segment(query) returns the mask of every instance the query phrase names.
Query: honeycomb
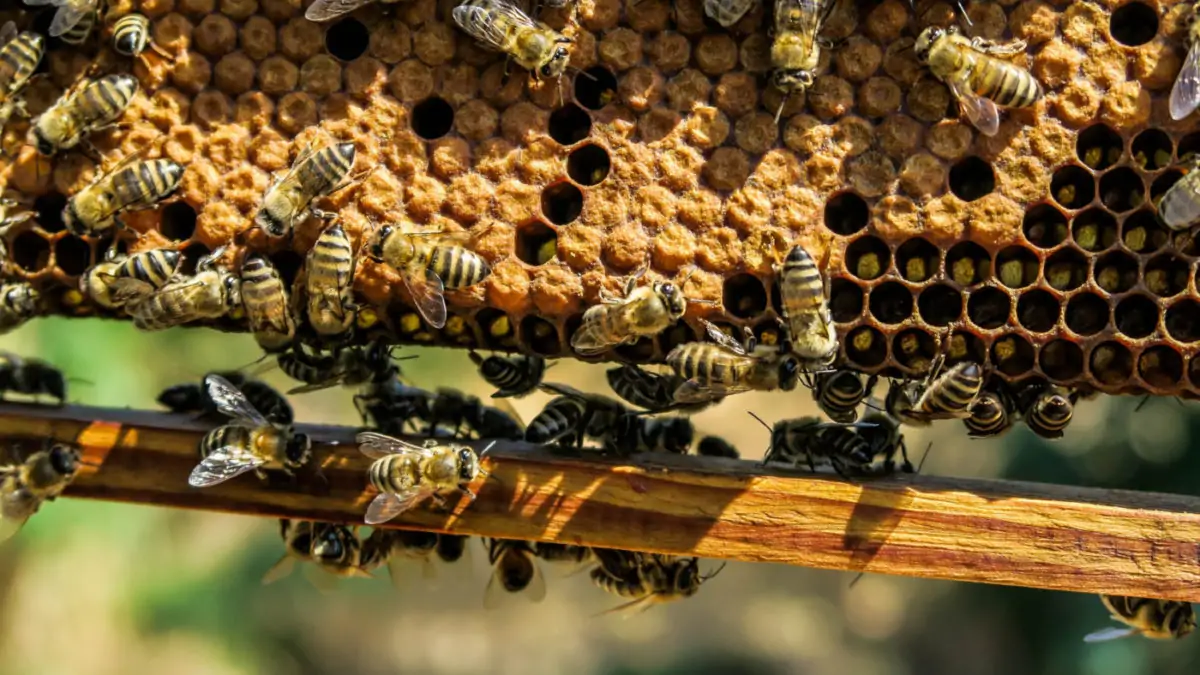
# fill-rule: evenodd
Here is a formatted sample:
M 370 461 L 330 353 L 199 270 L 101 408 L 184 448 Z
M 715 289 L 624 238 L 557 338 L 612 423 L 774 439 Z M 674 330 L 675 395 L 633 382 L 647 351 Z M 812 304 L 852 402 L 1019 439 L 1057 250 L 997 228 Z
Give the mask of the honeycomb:
M 395 270 L 364 260 L 356 272 L 356 292 L 378 310 L 381 330 L 401 342 L 491 347 L 562 357 L 584 310 L 648 264 L 649 275 L 681 278 L 692 304 L 684 321 L 655 339 L 616 349 L 615 359 L 659 362 L 674 345 L 699 338 L 701 316 L 775 339 L 780 306 L 771 270 L 797 242 L 826 264 L 844 364 L 869 373 L 920 374 L 944 343 L 952 360 L 974 358 L 1008 381 L 1031 377 L 1113 393 L 1200 396 L 1200 309 L 1194 272 L 1200 247 L 1166 230 L 1156 218 L 1155 200 L 1183 174 L 1180 159 L 1200 148 L 1192 120 L 1170 121 L 1166 98 L 1184 55 L 1188 7 L 1173 0 L 1087 3 L 1002 0 L 967 4 L 969 36 L 1028 42 L 1023 61 L 1047 90 L 1033 109 L 1003 112 L 999 135 L 985 138 L 960 118 L 948 89 L 917 63 L 911 46 L 922 27 L 956 22 L 952 3 L 842 1 L 822 33 L 839 44 L 822 55 L 822 73 L 808 93 L 789 98 L 776 125 L 780 93 L 769 86 L 769 12 L 759 5 L 728 31 L 705 19 L 701 0 L 584 0 L 540 17 L 576 40 L 570 61 L 580 72 L 560 81 L 534 82 L 518 69 L 506 80 L 503 56 L 481 48 L 449 22 L 449 7 L 427 0 L 372 6 L 326 25 L 306 21 L 301 0 L 113 0 L 109 19 L 137 10 L 152 18 L 154 41 L 176 58 L 122 59 L 109 50 L 107 29 L 82 49 L 53 41 L 26 99 L 37 115 L 85 71 L 133 71 L 143 87 L 117 128 L 92 136 L 104 155 L 166 156 L 188 167 L 178 199 L 126 219 L 140 237 L 121 242 L 132 250 L 172 245 L 192 261 L 246 229 L 268 184 L 313 139 L 354 140 L 358 171 L 375 168 L 363 181 L 324 200 L 357 245 L 379 222 L 400 221 L 469 234 L 469 244 L 495 270 L 484 284 L 446 294 L 452 317 L 441 331 L 422 325 Z M 16 117 L 0 141 L 9 158 L 0 182 L 30 204 L 37 217 L 7 232 L 13 274 L 42 286 L 57 313 L 104 314 L 67 291 L 110 242 L 68 236 L 58 215 L 67 197 L 96 174 L 96 162 L 85 153 L 71 151 L 47 161 L 22 142 L 29 122 Z M 287 243 L 251 234 L 244 245 L 266 252 L 292 281 L 321 224 L 310 218 Z M 53 10 L 0 12 L 44 33 Z

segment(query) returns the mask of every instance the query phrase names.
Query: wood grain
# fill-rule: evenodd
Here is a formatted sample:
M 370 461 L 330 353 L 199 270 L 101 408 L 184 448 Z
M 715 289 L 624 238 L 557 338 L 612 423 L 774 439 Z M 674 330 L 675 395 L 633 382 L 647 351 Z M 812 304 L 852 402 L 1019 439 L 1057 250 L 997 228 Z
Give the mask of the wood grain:
M 393 522 L 395 526 L 517 539 L 543 540 L 676 554 L 1075 591 L 1200 601 L 1200 498 L 1031 483 L 905 476 L 854 484 L 830 476 L 766 471 L 755 463 L 709 458 L 643 455 L 624 463 L 561 456 L 523 443 L 498 443 L 484 461 L 491 477 L 476 484 L 479 500 L 458 499 L 447 513 L 425 504 Z M 188 487 L 186 478 L 197 461 L 196 443 L 207 428 L 178 415 L 97 408 L 0 405 L 0 437 L 73 441 L 84 447 L 86 466 L 66 496 L 260 515 L 358 523 L 373 495 L 364 478 L 369 461 L 353 447 L 354 428 L 300 426 L 315 439 L 316 468 L 292 480 L 282 476 L 266 485 L 250 475 L 205 490 Z

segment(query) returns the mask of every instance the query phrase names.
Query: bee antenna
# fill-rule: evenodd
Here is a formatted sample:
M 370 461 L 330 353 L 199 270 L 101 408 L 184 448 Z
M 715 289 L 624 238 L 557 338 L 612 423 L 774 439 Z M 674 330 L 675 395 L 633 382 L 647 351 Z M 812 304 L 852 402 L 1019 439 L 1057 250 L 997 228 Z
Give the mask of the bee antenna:
M 932 447 L 932 440 L 927 446 L 926 450 L 923 455 L 918 465 L 916 473 L 920 473 L 927 458 Z
M 847 588 L 850 589 L 854 587 L 854 585 L 858 583 L 864 576 L 866 572 L 861 572 L 856 575 L 854 579 L 850 582 Z
M 598 81 L 596 77 L 585 71 L 581 69 L 574 67 L 568 68 L 573 71 L 578 76 L 583 76 L 590 80 L 594 81 Z
M 707 581 L 713 578 L 719 574 L 726 566 L 728 562 L 724 562 L 714 571 L 701 577 L 701 581 Z
M 481 458 L 485 456 L 492 448 L 498 441 L 492 441 L 485 449 L 478 454 L 478 457 Z
M 1134 410 L 1135 413 L 1141 410 L 1150 399 L 1150 395 L 1145 395 L 1137 405 Z
M 777 127 L 782 116 L 782 112 L 787 102 L 790 95 L 789 93 L 785 93 L 780 103 L 775 116 L 774 121 Z
M 767 424 L 764 420 L 752 411 L 747 411 L 749 415 L 750 415 L 756 420 L 765 428 L 769 431 L 772 430 L 771 426 Z

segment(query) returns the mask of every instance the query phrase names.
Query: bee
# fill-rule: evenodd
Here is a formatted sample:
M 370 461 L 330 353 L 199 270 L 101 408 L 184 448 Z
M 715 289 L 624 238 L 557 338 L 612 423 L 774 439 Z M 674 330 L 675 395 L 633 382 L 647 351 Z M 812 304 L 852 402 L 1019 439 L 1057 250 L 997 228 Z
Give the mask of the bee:
M 376 460 L 368 470 L 369 483 L 380 492 L 369 505 L 365 518 L 365 523 L 373 525 L 389 521 L 428 497 L 444 503 L 439 493 L 448 490 L 461 490 L 473 501 L 476 495 L 467 487 L 478 477 L 488 475 L 480 467 L 480 457 L 486 454 L 494 442 L 477 455 L 471 447 L 457 444 L 441 444 L 432 440 L 420 446 L 368 430 L 357 435 L 357 441 L 363 454 Z
M 448 432 L 447 437 L 460 438 L 464 427 L 480 438 L 502 438 L 512 440 L 521 440 L 526 433 L 519 422 L 503 410 L 483 405 L 478 398 L 450 388 L 441 388 L 429 399 L 425 414 L 419 418 L 428 424 L 423 432 L 432 437 L 437 435 L 443 430 Z
M 1057 439 L 1063 437 L 1063 431 L 1072 419 L 1075 400 L 1065 388 L 1047 384 L 1039 384 L 1031 387 L 1021 396 L 1029 402 L 1021 406 L 1022 416 L 1027 426 L 1036 434 L 1046 439 Z
M 0 132 L 15 111 L 25 115 L 24 101 L 19 95 L 37 68 L 45 52 L 45 40 L 41 35 L 31 32 L 18 32 L 14 23 L 10 21 L 0 26 Z
M 287 289 L 280 274 L 268 258 L 253 252 L 243 260 L 241 268 L 241 294 L 248 322 L 256 342 L 265 352 L 272 353 L 286 349 L 294 340 L 296 328 L 290 305 Z
M 407 431 L 405 427 L 410 421 L 429 418 L 432 401 L 435 395 L 423 389 L 405 384 L 398 376 L 392 376 L 382 380 L 369 382 L 360 394 L 355 395 L 354 400 L 355 405 L 366 424 L 391 435 L 404 435 Z
M 581 325 L 571 338 L 571 347 L 581 355 L 594 355 L 616 346 L 634 343 L 642 337 L 652 338 L 667 329 L 684 315 L 688 302 L 678 286 L 670 282 L 658 282 L 635 288 L 637 275 L 628 281 L 625 287 L 623 298 L 613 298 L 601 292 L 602 304 L 591 307 L 583 315 Z
M 920 34 L 914 46 L 914 51 L 919 62 L 928 66 L 934 75 L 949 87 L 969 121 L 983 134 L 993 137 L 999 130 L 999 116 L 997 105 L 1019 108 L 1035 105 L 1043 97 L 1043 90 L 1037 79 L 1028 71 L 1021 67 L 994 57 L 1012 55 L 1025 51 L 1026 43 L 1018 39 L 1003 46 L 980 38 L 969 39 L 959 34 L 955 27 L 945 28 L 930 26 Z
M 125 227 L 118 217 L 123 212 L 151 208 L 174 193 L 181 183 L 184 167 L 168 159 L 138 161 L 132 154 L 117 164 L 113 169 L 99 175 L 80 191 L 70 197 L 62 213 L 64 223 L 70 232 L 79 236 L 96 235 L 116 226 Z
M 150 250 L 127 256 L 108 255 L 108 259 L 88 269 L 80 278 L 80 291 L 102 307 L 116 309 L 128 304 L 143 300 L 176 276 L 179 272 L 182 257 L 178 250 L 163 248 Z
M 537 557 L 548 562 L 564 562 L 580 565 L 592 562 L 594 558 L 590 547 L 550 542 L 535 542 L 533 545 L 534 553 Z
M 758 346 L 752 335 L 748 335 L 745 345 L 739 344 L 711 323 L 705 322 L 708 334 L 718 343 L 689 342 L 676 347 L 666 356 L 666 361 L 685 382 L 675 391 L 674 398 L 679 403 L 697 403 L 751 390 L 766 391 L 777 389 L 788 391 L 795 389 L 799 378 L 799 363 L 795 355 L 779 352 L 772 348 Z
M 857 432 L 865 423 L 846 424 L 835 422 L 822 422 L 818 417 L 808 416 L 777 422 L 772 428 L 755 416 L 771 433 L 770 446 L 762 461 L 763 465 L 780 464 L 794 467 L 805 461 L 811 471 L 816 472 L 818 463 L 830 465 L 839 476 L 849 479 L 853 476 L 874 475 L 880 473 L 890 473 L 894 467 L 892 460 L 896 446 L 881 447 L 886 459 L 881 467 L 876 469 L 875 460 L 878 449 L 875 444 Z
M 368 245 L 368 254 L 374 261 L 382 261 L 400 272 L 417 310 L 430 326 L 441 329 L 445 324 L 447 314 L 443 289 L 458 289 L 478 284 L 490 275 L 491 269 L 487 262 L 474 252 L 457 245 L 441 245 L 430 243 L 428 238 L 441 233 L 404 233 L 389 224 L 376 231 Z
M 465 0 L 452 11 L 453 19 L 463 31 L 483 45 L 504 53 L 512 61 L 531 72 L 535 80 L 542 78 L 560 78 L 569 65 L 570 53 L 567 46 L 575 41 L 532 19 L 519 8 L 506 0 Z
M 1016 414 L 1012 408 L 1013 404 L 1005 392 L 984 390 L 976 398 L 969 407 L 969 416 L 963 419 L 964 424 L 968 430 L 968 435 L 975 438 L 992 437 L 999 437 L 1011 429 L 1016 419 Z
M 1197 625 L 1193 607 L 1191 603 L 1163 600 L 1101 594 L 1100 600 L 1110 612 L 1113 619 L 1126 625 L 1126 627 L 1110 627 L 1092 633 L 1084 637 L 1084 642 L 1100 642 L 1135 635 L 1157 640 L 1180 639 L 1190 634 Z
M 905 473 L 915 473 L 919 470 L 909 460 L 906 442 L 902 433 L 900 421 L 882 409 L 883 406 L 873 401 L 868 404 L 855 431 L 862 438 L 868 443 L 873 457 L 883 459 L 879 464 L 861 467 L 861 473 L 868 475 L 890 475 L 896 471 L 895 457 L 898 452 L 902 460 L 899 470 Z
M 377 1 L 383 4 L 390 4 L 399 2 L 402 0 L 317 0 L 305 11 L 305 18 L 313 22 L 324 22 L 344 15 Z
M 25 359 L 8 352 L 0 352 L 0 395 L 9 393 L 35 397 L 48 395 L 61 405 L 66 398 L 66 382 L 62 372 L 48 363 L 37 359 Z
M 311 144 L 302 151 L 285 174 L 273 181 L 264 195 L 262 205 L 255 216 L 253 227 L 261 230 L 271 237 L 280 238 L 290 234 L 297 223 L 303 221 L 310 213 L 322 219 L 333 218 L 331 214 L 312 207 L 312 202 L 339 190 L 355 181 L 346 178 L 356 158 L 356 149 L 354 143 L 343 143 L 325 146 L 315 150 Z
M 486 382 L 499 390 L 492 394 L 492 398 L 522 397 L 535 390 L 540 383 L 547 368 L 546 360 L 540 356 L 530 355 L 498 356 L 494 355 L 484 358 L 472 350 L 469 355 L 473 363 L 478 367 L 480 374 Z
M 776 273 L 779 280 L 782 311 L 788 330 L 791 350 L 803 363 L 804 369 L 822 368 L 832 363 L 837 356 L 838 346 L 837 334 L 827 300 L 828 290 L 815 261 L 801 245 L 793 247 Z
M 1166 226 L 1175 231 L 1187 230 L 1200 221 L 1200 170 L 1200 154 L 1191 158 L 1192 169 L 1169 188 L 1162 196 L 1158 204 L 1158 216 Z
M 687 414 L 695 413 L 717 403 L 720 399 L 689 404 L 682 404 L 675 401 L 674 394 L 685 383 L 684 379 L 672 373 L 654 373 L 630 364 L 624 364 L 607 370 L 606 375 L 610 387 L 617 396 L 631 404 L 655 413 L 671 411 Z
M 754 5 L 757 0 L 704 0 L 704 10 L 706 15 L 714 20 L 723 27 L 727 28 L 738 22 Z
M 437 534 L 436 553 L 439 559 L 447 563 L 452 563 L 456 562 L 462 558 L 466 551 L 466 547 L 469 537 L 464 535 L 443 534 Z
M 610 454 L 623 457 L 645 452 L 665 452 L 673 454 L 688 454 L 695 434 L 694 426 L 686 417 L 652 418 L 628 411 L 617 418 L 615 424 L 600 435 L 603 449 Z
M 51 5 L 58 8 L 49 29 L 49 36 L 57 37 L 69 44 L 78 45 L 84 43 L 96 21 L 99 8 L 100 0 L 26 0 L 25 4 L 29 6 Z
M 944 373 L 940 373 L 944 358 L 940 354 L 935 360 L 927 377 L 920 381 L 893 382 L 889 388 L 885 402 L 887 411 L 903 423 L 912 426 L 927 426 L 934 420 L 970 417 L 970 407 L 983 388 L 983 370 L 978 364 L 971 362 L 960 362 L 951 367 Z
M 877 382 L 878 375 L 870 375 L 865 383 L 859 373 L 848 369 L 840 369 L 833 371 L 815 374 L 812 390 L 814 398 L 822 410 L 834 421 L 846 423 L 855 421 L 858 417 L 857 408 L 872 392 Z
M 705 436 L 698 442 L 695 453 L 701 456 L 717 457 L 721 457 L 733 459 L 740 459 L 740 454 L 736 447 L 724 439 L 716 436 Z
M 0 283 L 0 335 L 10 332 L 38 314 L 39 310 L 40 294 L 29 284 L 24 282 Z
M 484 607 L 488 609 L 493 609 L 503 605 L 507 594 L 524 592 L 524 596 L 532 602 L 540 602 L 545 596 L 545 580 L 537 563 L 534 545 L 525 541 L 490 538 L 486 540 L 489 562 L 492 566 L 492 573 L 485 591 Z
M 633 554 L 594 548 L 594 553 L 601 564 L 591 571 L 592 581 L 605 591 L 623 598 L 630 598 L 629 602 L 607 611 L 607 613 L 638 609 L 644 610 L 654 605 L 689 597 L 695 594 L 703 583 L 715 577 L 724 566 L 707 575 L 700 575 L 697 557 L 685 558 L 654 554 Z
M 150 35 L 150 21 L 146 16 L 136 13 L 132 13 L 119 18 L 112 26 L 113 49 L 118 53 L 132 58 L 142 58 L 147 47 L 167 60 L 174 60 L 173 56 L 153 42 Z
M 263 577 L 262 584 L 269 584 L 289 576 L 297 560 L 314 562 L 322 570 L 334 576 L 347 577 L 371 577 L 362 564 L 364 545 L 351 527 L 333 523 L 280 519 L 280 533 L 285 545 L 285 553 L 280 559 Z M 314 578 L 314 583 L 323 584 Z
M 134 321 L 135 326 L 142 330 L 156 331 L 191 322 L 222 317 L 242 304 L 239 275 L 215 267 L 215 262 L 224 253 L 224 247 L 220 247 L 198 262 L 196 272 L 193 276 L 170 282 L 142 301 L 126 306 L 127 311 Z
M 62 96 L 36 120 L 30 132 L 33 144 L 41 155 L 50 156 L 59 151 L 73 148 L 92 132 L 112 125 L 122 114 L 129 105 L 139 88 L 138 80 L 129 74 L 116 74 L 92 81 L 85 80 L 77 87 Z
M 277 362 L 281 370 L 290 377 L 306 384 L 289 390 L 289 394 L 307 393 L 334 386 L 355 386 L 373 381 L 381 381 L 399 373 L 399 368 L 391 361 L 391 347 L 379 339 L 365 347 L 353 346 L 340 349 L 332 353 L 309 354 L 300 346 L 278 355 Z
M 275 424 L 286 425 L 291 424 L 294 418 L 293 410 L 285 397 L 273 388 L 258 380 L 248 378 L 236 371 L 212 373 L 223 378 L 239 390 L 254 409 L 262 411 L 264 417 Z M 196 414 L 200 419 L 222 421 L 224 416 L 202 382 L 176 385 L 164 389 L 156 399 L 158 403 L 174 413 L 185 414 Z
M 332 336 L 344 334 L 353 324 L 356 313 L 352 288 L 356 259 L 350 240 L 339 222 L 324 228 L 306 257 L 305 287 L 309 325 L 320 335 Z
M 777 125 L 788 97 L 794 93 L 802 93 L 812 86 L 815 79 L 820 57 L 818 34 L 822 25 L 836 4 L 836 0 L 776 0 L 774 14 L 774 33 L 771 51 L 772 72 L 771 81 L 784 95 L 776 114 L 775 120 Z
M 375 528 L 371 535 L 364 541 L 362 567 L 368 570 L 375 569 L 386 562 L 393 585 L 398 589 L 402 588 L 405 575 L 404 564 L 415 562 L 422 568 L 422 578 L 427 582 L 432 582 L 437 576 L 437 570 L 432 558 L 438 549 L 440 535 L 431 532 L 402 530 L 387 530 L 380 528 Z
M 566 385 L 545 382 L 540 388 L 556 396 L 529 423 L 525 432 L 525 440 L 530 443 L 541 444 L 559 443 L 565 446 L 573 444 L 580 449 L 585 438 L 602 438 L 615 428 L 618 421 L 629 412 L 622 404 L 606 397 L 593 394 L 586 394 Z
M 1200 104 L 1200 13 L 1193 8 L 1188 23 L 1186 41 L 1188 48 L 1183 65 L 1174 83 L 1169 99 L 1169 108 L 1172 119 L 1181 120 L 1193 112 Z
M 80 464 L 80 453 L 78 448 L 62 444 L 54 444 L 47 449 L 32 453 L 23 463 L 0 467 L 0 543 L 11 538 L 40 507 L 43 502 L 56 499 L 74 478 Z
M 311 439 L 305 434 L 294 432 L 290 425 L 274 424 L 265 418 L 234 385 L 218 375 L 209 374 L 205 377 L 204 384 L 208 394 L 220 412 L 232 418 L 234 423 L 215 428 L 202 439 L 200 445 L 202 460 L 189 476 L 189 484 L 194 487 L 208 487 L 225 481 L 247 472 L 268 469 L 278 469 L 289 473 L 304 466 L 311 458 Z

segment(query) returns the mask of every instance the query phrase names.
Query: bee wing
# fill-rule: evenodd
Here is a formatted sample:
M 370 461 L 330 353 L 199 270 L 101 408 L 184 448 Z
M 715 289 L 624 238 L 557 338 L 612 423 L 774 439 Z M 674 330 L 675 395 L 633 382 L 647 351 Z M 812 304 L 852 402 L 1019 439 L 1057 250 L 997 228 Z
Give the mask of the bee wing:
M 688 380 L 682 384 L 675 390 L 673 398 L 676 403 L 686 404 L 691 403 L 703 403 L 721 399 L 723 397 L 752 390 L 748 387 L 738 386 L 704 385 L 694 380 Z
M 507 40 L 507 34 L 511 26 L 521 26 L 536 29 L 537 25 L 531 18 L 518 8 L 505 0 L 490 0 L 486 6 L 466 5 L 454 8 L 451 15 L 462 30 L 475 39 L 497 50 L 502 50 Z
M 705 13 L 724 27 L 729 27 L 738 21 L 753 7 L 755 0 L 704 0 Z
M 261 582 L 264 585 L 273 583 L 289 576 L 293 571 L 295 563 L 295 558 L 289 554 L 284 554 L 264 575 Z
M 95 9 L 96 0 L 54 0 L 53 4 L 57 5 L 58 9 L 49 30 L 50 37 L 59 37 L 66 33 L 76 26 L 84 17 Z
M 109 279 L 108 284 L 111 291 L 111 296 L 114 301 L 121 304 L 126 304 L 136 302 L 152 295 L 155 290 L 153 286 L 146 282 L 138 279 L 123 277 L 117 278 L 101 273 Z
M 215 374 L 210 374 L 205 377 L 204 382 L 207 392 L 219 411 L 244 426 L 259 427 L 271 425 L 250 403 L 242 392 L 224 378 Z
M 1169 108 L 1172 119 L 1181 120 L 1193 112 L 1200 104 L 1200 46 L 1193 44 L 1189 49 L 1182 68 L 1175 81 L 1169 99 Z
M 1108 641 L 1118 639 L 1135 635 L 1138 631 L 1131 627 L 1123 627 L 1113 626 L 1093 632 L 1087 635 L 1083 639 L 1084 642 L 1092 643 Z
M 590 316 L 585 314 L 584 320 L 580 327 L 573 335 L 571 339 L 571 347 L 581 355 L 591 355 L 600 353 L 615 345 L 620 344 L 621 340 L 613 336 L 604 334 L 602 321 L 606 307 L 597 307 L 589 312 Z
M 37 505 L 35 501 L 28 497 L 24 491 L 5 490 L 5 495 L 3 501 L 0 505 L 0 543 L 6 541 L 17 533 L 36 509 Z
M 18 35 L 15 22 L 9 21 L 0 26 L 0 46 L 4 46 L 10 41 Z M 27 3 L 32 4 L 36 3 Z
M 706 320 L 701 319 L 707 333 L 710 338 L 719 345 L 740 355 L 747 355 L 744 346 L 736 340 L 728 335 L 714 324 Z
M 600 613 L 595 616 L 603 616 L 609 614 L 621 614 L 623 618 L 627 618 L 637 612 L 645 611 L 655 604 L 656 596 L 651 593 L 622 604 Z
M 356 440 L 362 453 L 370 458 L 378 459 L 395 454 L 407 454 L 414 453 L 420 456 L 428 457 L 432 455 L 432 451 L 426 447 L 412 444 L 380 433 L 369 431 L 363 431 L 356 436 Z
M 961 79 L 951 78 L 946 82 L 955 96 L 968 120 L 982 133 L 987 136 L 993 136 L 998 133 L 999 121 L 999 112 L 997 106 L 990 100 L 974 93 L 966 82 Z
M 203 459 L 200 464 L 196 466 L 189 477 L 189 484 L 193 487 L 208 487 L 231 479 L 260 467 L 264 464 L 264 460 L 247 451 L 229 446 L 225 446 L 218 449 Z
M 343 15 L 369 4 L 374 0 L 317 0 L 306 10 L 305 17 L 308 21 L 318 22 L 326 21 Z
M 364 518 L 364 522 L 370 525 L 382 524 L 394 518 L 414 506 L 423 499 L 431 495 L 433 491 L 426 488 L 417 487 L 402 493 L 380 493 L 370 504 Z
M 577 389 L 565 384 L 550 382 L 544 382 L 537 387 L 542 391 L 546 393 L 574 398 L 580 400 L 587 400 L 587 395 Z
M 432 271 L 420 265 L 412 265 L 411 269 L 405 270 L 402 276 L 409 291 L 415 307 L 425 321 L 435 328 L 441 328 L 445 325 L 447 313 L 444 295 L 444 288 L 442 280 Z

